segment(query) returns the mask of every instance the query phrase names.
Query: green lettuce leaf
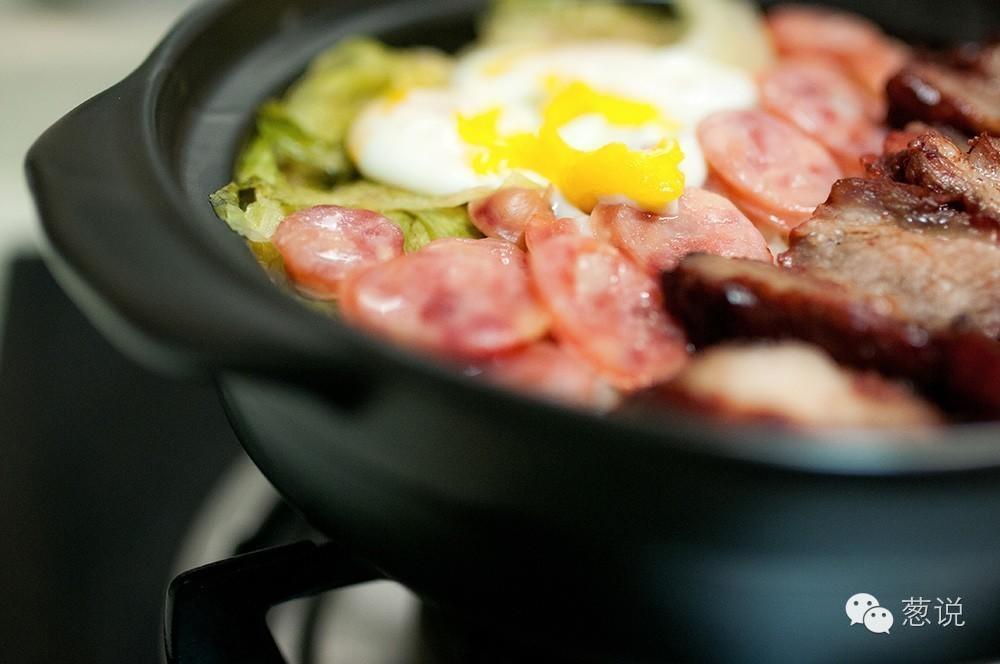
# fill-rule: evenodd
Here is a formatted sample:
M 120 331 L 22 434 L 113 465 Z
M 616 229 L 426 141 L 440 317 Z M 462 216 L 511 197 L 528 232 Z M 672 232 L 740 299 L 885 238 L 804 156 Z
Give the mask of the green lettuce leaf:
M 492 188 L 474 188 L 454 194 L 437 196 L 421 194 L 400 188 L 367 180 L 359 180 L 338 186 L 327 192 L 315 192 L 316 198 L 309 198 L 310 201 L 320 200 L 325 204 L 368 209 L 384 213 L 398 210 L 422 211 L 463 206 L 475 199 L 492 193 Z
M 259 112 L 257 122 L 257 136 L 247 150 L 250 154 L 240 161 L 248 170 L 240 169 L 237 179 L 245 179 L 245 175 L 256 175 L 270 181 L 276 181 L 281 178 L 307 186 L 323 186 L 346 178 L 352 173 L 353 169 L 342 142 L 323 139 L 305 130 L 291 118 L 285 104 L 273 101 L 264 105 Z M 253 153 L 265 150 L 270 153 L 270 157 Z M 274 173 L 271 163 L 279 169 Z
M 266 102 L 258 112 L 255 135 L 237 160 L 235 181 L 243 182 L 256 178 L 272 183 L 287 182 L 295 185 L 323 189 L 354 178 L 356 174 L 347 151 L 347 136 L 350 125 L 364 106 L 377 97 L 398 89 L 439 85 L 448 79 L 453 64 L 450 57 L 429 49 L 393 49 L 370 39 L 354 39 L 339 44 L 316 58 L 302 78 L 292 85 L 283 98 Z
M 447 81 L 451 73 L 452 61 L 450 57 L 431 49 L 394 49 L 370 39 L 353 39 L 340 44 L 317 57 L 310 66 L 305 76 L 292 86 L 281 103 L 289 119 L 313 136 L 331 143 L 342 143 L 352 121 L 367 102 L 391 90 L 440 85 Z
M 246 182 L 257 180 L 267 182 L 276 182 L 283 181 L 283 176 L 278 165 L 276 156 L 269 142 L 261 137 L 256 136 L 248 144 L 238 158 L 235 173 L 235 181 Z
M 295 206 L 278 194 L 275 186 L 258 179 L 254 179 L 243 182 L 234 182 L 210 195 L 210 201 L 218 217 L 227 223 L 232 230 L 254 243 L 268 243 L 281 221 L 289 214 L 295 210 Z
M 404 248 L 407 252 L 417 251 L 434 240 L 445 238 L 482 238 L 482 235 L 471 222 L 466 207 L 460 207 L 417 210 L 390 210 L 383 213 L 389 218 L 396 222 L 403 231 L 405 239 Z

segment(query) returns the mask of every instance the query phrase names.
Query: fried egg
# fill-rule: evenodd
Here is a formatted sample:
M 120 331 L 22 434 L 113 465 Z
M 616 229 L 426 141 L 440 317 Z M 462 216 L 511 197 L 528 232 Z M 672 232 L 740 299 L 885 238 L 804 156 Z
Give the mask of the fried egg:
M 712 60 L 683 46 L 661 48 L 629 43 L 602 42 L 543 48 L 510 47 L 475 50 L 460 58 L 448 87 L 396 91 L 370 104 L 353 124 L 348 141 L 351 154 L 363 176 L 429 195 L 447 195 L 479 187 L 499 187 L 514 174 L 554 187 L 567 202 L 586 212 L 603 200 L 628 200 L 651 212 L 669 209 L 687 186 L 702 186 L 708 169 L 695 136 L 696 125 L 708 115 L 722 110 L 754 107 L 757 101 L 756 84 L 748 73 Z

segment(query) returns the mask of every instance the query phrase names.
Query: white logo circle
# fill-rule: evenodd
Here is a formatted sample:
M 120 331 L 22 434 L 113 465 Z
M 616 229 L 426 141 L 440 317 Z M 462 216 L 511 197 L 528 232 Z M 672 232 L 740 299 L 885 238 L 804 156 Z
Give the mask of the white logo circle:
M 873 595 L 866 593 L 859 593 L 852 596 L 847 602 L 845 606 L 846 615 L 851 619 L 851 625 L 863 623 L 865 614 L 869 609 L 879 606 L 879 602 Z
M 863 617 L 863 622 L 865 626 L 870 632 L 878 634 L 889 634 L 894 621 L 894 617 L 891 611 L 884 607 L 874 606 L 867 611 Z

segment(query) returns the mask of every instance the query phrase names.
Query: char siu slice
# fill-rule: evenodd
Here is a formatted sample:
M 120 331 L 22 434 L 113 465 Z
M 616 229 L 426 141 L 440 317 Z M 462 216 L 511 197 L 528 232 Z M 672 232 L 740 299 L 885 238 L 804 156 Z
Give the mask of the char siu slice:
M 924 127 L 918 134 L 908 128 L 906 132 L 897 132 L 894 140 L 887 141 L 887 154 L 872 165 L 871 174 L 925 187 L 947 199 L 955 206 L 965 210 L 975 217 L 978 224 L 986 227 L 1000 225 L 1000 138 L 983 134 L 970 142 L 970 149 L 964 149 L 953 140 L 936 131 Z
M 890 303 L 895 317 L 934 333 L 955 329 L 978 331 L 991 338 L 1000 337 L 1000 251 L 996 227 L 977 227 L 973 216 L 948 206 L 948 197 L 930 193 L 927 189 L 883 180 L 848 179 L 837 182 L 827 203 L 817 209 L 814 218 L 791 233 L 789 251 L 778 259 L 781 265 L 839 285 L 855 295 L 886 300 Z M 971 177 L 976 170 L 971 158 L 966 166 L 971 178 L 963 180 L 954 161 L 949 169 L 941 168 L 944 158 L 924 159 L 927 155 L 919 150 L 923 178 L 936 178 L 955 189 L 965 188 L 965 197 L 978 200 L 985 209 L 998 201 L 978 194 L 979 181 Z
M 908 319 L 892 298 L 862 292 L 844 285 L 818 278 L 796 268 L 786 269 L 752 261 L 695 254 L 686 258 L 674 271 L 663 274 L 665 301 L 670 311 L 686 328 L 690 340 L 702 349 L 729 340 L 796 339 L 819 346 L 842 364 L 910 380 L 954 411 L 986 418 L 1000 418 L 1000 342 L 975 331 L 929 330 Z M 881 248 L 872 255 L 881 256 Z
M 941 58 L 913 60 L 888 82 L 887 89 L 889 100 L 889 120 L 896 126 L 904 126 L 907 122 L 918 120 L 934 124 L 950 125 L 970 136 L 982 133 L 1000 134 L 1000 46 L 967 49 L 964 55 L 959 51 Z
M 694 357 L 676 379 L 656 390 L 656 398 L 679 407 L 726 420 L 770 423 L 796 428 L 829 428 L 918 427 L 933 426 L 944 422 L 940 412 L 903 385 L 889 381 L 875 374 L 852 371 L 839 366 L 817 347 L 797 342 L 782 343 L 730 344 L 714 347 Z

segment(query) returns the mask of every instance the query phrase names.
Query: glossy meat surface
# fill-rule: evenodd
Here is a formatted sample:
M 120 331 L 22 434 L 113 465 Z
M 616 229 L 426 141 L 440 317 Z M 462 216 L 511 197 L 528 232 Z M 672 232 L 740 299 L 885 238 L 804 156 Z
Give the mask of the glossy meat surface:
M 953 328 L 974 329 L 994 338 L 1000 335 L 1000 250 L 995 231 L 976 228 L 970 215 L 943 204 L 941 200 L 922 188 L 887 181 L 854 179 L 837 182 L 827 204 L 819 208 L 813 219 L 791 233 L 790 250 L 779 259 L 783 266 L 802 270 L 863 296 L 884 298 L 900 318 L 934 332 Z
M 694 358 L 675 380 L 660 390 L 662 398 L 673 405 L 733 421 L 758 421 L 794 427 L 912 427 L 937 425 L 943 422 L 942 415 L 935 408 L 903 386 L 871 373 L 861 373 L 841 367 L 819 348 L 798 342 L 784 342 L 776 344 L 760 343 L 752 345 L 729 344 L 712 348 Z

